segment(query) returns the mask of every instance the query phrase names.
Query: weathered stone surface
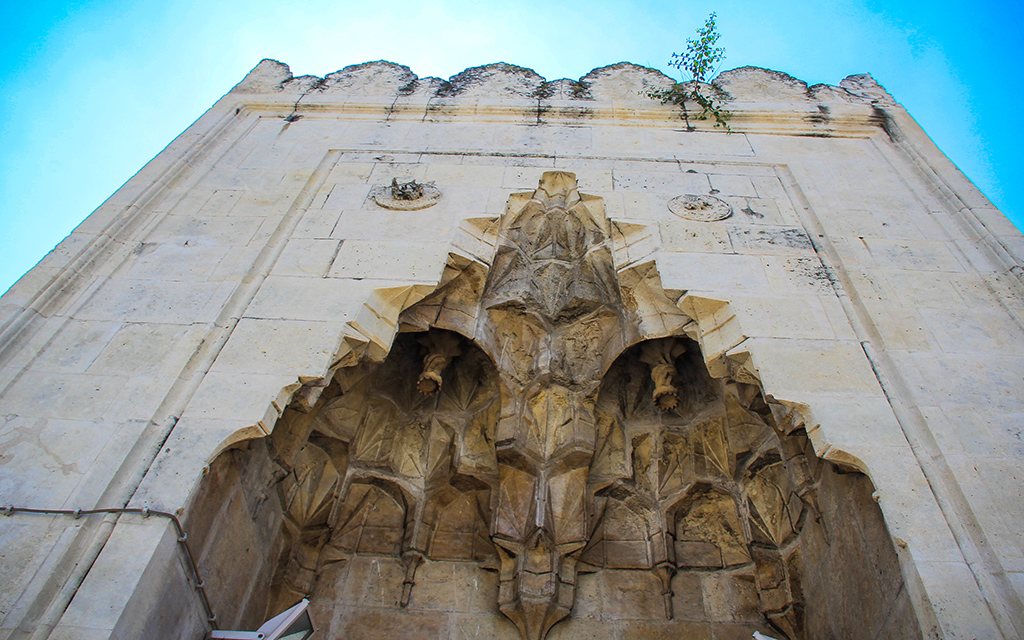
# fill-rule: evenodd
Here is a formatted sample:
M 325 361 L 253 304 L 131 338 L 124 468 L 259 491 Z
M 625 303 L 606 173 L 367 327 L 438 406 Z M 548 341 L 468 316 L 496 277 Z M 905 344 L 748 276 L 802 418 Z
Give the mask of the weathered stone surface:
M 324 638 L 749 638 L 754 630 L 772 637 L 1019 637 L 1024 634 L 1020 419 L 1024 340 L 1019 234 L 951 165 L 870 75 L 812 87 L 784 74 L 750 67 L 724 72 L 713 84 L 729 100 L 734 134 L 683 129 L 678 109 L 641 95 L 672 82 L 658 71 L 620 62 L 575 79 L 546 80 L 528 69 L 497 62 L 448 78 L 419 78 L 407 67 L 381 61 L 350 66 L 325 77 L 293 77 L 286 66 L 267 59 L 0 299 L 0 495 L 16 507 L 148 507 L 180 515 L 220 626 L 252 628 L 306 596 Z M 206 618 L 189 565 L 165 518 L 150 516 L 39 516 L 17 512 L 0 519 L 0 637 L 198 639 Z

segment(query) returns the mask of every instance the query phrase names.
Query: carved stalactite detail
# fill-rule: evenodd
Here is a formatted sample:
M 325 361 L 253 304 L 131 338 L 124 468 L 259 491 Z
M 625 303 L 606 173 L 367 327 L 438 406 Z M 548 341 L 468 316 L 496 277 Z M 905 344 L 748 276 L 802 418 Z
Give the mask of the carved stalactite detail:
M 815 500 L 815 473 L 804 452 L 802 432 L 782 433 L 755 386 L 709 378 L 696 348 L 657 339 L 628 349 L 605 375 L 597 402 L 599 421 L 598 447 L 588 480 L 593 528 L 581 560 L 594 567 L 646 569 L 661 578 L 666 616 L 671 618 L 672 576 L 679 571 L 728 571 L 748 576 L 757 588 L 759 606 L 765 618 L 781 636 L 794 639 L 803 637 L 798 541 L 805 519 Z M 670 366 L 679 401 L 669 409 L 659 405 L 656 389 L 665 386 L 667 378 L 649 374 L 657 366 Z
M 548 171 L 533 193 L 513 194 L 494 232 L 491 265 L 454 257 L 438 290 L 402 314 L 400 333 L 383 364 L 365 363 L 339 370 L 330 384 L 312 383 L 286 414 L 290 427 L 274 434 L 277 461 L 289 475 L 279 484 L 293 546 L 277 580 L 293 594 L 310 593 L 318 568 L 360 554 L 383 554 L 402 560 L 401 607 L 416 601 L 416 572 L 427 560 L 468 561 L 498 572 L 497 608 L 517 626 L 525 640 L 540 640 L 574 609 L 579 569 L 649 571 L 661 587 L 652 594 L 667 618 L 673 618 L 673 582 L 679 572 L 732 572 L 757 589 L 757 608 L 782 638 L 803 638 L 799 538 L 808 517 L 818 518 L 817 491 L 819 468 L 797 418 L 775 402 L 769 405 L 755 383 L 711 379 L 697 344 L 681 335 L 688 318 L 669 316 L 667 300 L 637 301 L 660 287 L 656 273 L 629 266 L 621 284 L 612 259 L 612 232 L 600 199 L 579 194 L 573 174 Z M 665 332 L 642 341 L 640 326 L 660 326 Z
M 504 400 L 496 440 L 500 483 L 491 534 L 502 556 L 499 606 L 529 640 L 542 639 L 551 627 L 569 614 L 574 600 L 577 555 L 586 545 L 589 528 L 585 497 L 586 481 L 596 445 L 595 402 L 604 362 L 594 355 L 620 350 L 626 326 L 611 256 L 609 227 L 599 200 L 579 195 L 573 174 L 547 171 L 535 193 L 513 195 L 500 227 L 495 258 L 483 293 L 485 344 L 495 345 Z
M 399 605 L 406 606 L 413 597 L 417 570 L 425 559 L 476 561 L 496 564 L 496 552 L 489 538 L 491 491 L 498 478 L 494 441 L 499 405 L 498 381 L 488 357 L 476 347 L 465 349 L 459 336 L 443 332 L 400 335 L 383 365 L 368 363 L 340 370 L 309 413 L 290 409 L 286 412 L 287 428 L 275 429 L 274 442 L 278 464 L 289 470 L 278 484 L 291 548 L 275 579 L 279 602 L 314 593 L 316 576 L 322 567 L 358 554 L 386 555 L 400 558 L 405 570 Z M 419 389 L 425 371 L 437 385 L 428 396 Z

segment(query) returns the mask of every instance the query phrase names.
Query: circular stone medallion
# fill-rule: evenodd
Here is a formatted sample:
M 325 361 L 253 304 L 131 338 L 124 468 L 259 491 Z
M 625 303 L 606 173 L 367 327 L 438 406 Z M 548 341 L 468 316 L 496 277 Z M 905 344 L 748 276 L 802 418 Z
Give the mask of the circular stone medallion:
M 668 208 L 675 214 L 683 218 L 696 221 L 711 222 L 726 219 L 732 215 L 732 206 L 726 202 L 713 196 L 688 194 L 675 197 L 669 201 Z
M 421 184 L 423 194 L 417 199 L 402 199 L 394 197 L 392 185 L 382 185 L 374 187 L 369 194 L 376 204 L 384 208 L 392 210 L 408 211 L 424 209 L 435 205 L 441 197 L 440 191 L 432 184 Z

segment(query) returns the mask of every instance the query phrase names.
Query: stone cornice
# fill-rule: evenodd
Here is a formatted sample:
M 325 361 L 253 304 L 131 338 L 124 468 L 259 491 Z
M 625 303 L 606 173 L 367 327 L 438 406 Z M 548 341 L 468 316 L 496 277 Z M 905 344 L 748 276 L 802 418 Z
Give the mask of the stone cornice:
M 645 95 L 648 91 L 672 86 L 673 80 L 659 71 L 624 62 L 596 69 L 577 80 L 563 79 L 548 81 L 531 70 L 502 63 L 468 69 L 447 80 L 417 77 L 408 67 L 382 61 L 353 65 L 322 78 L 310 76 L 293 77 L 286 64 L 264 59 L 226 97 L 234 108 L 241 108 L 269 115 L 301 118 L 345 114 L 348 118 L 380 120 L 509 122 L 567 125 L 599 124 L 632 125 L 676 129 L 684 127 L 678 106 L 660 104 Z M 713 89 L 726 96 L 726 108 L 733 114 L 729 124 L 736 132 L 837 137 L 862 137 L 878 131 L 885 118 L 880 109 L 902 108 L 868 75 L 849 76 L 837 86 L 809 85 L 782 73 L 754 67 L 745 67 L 724 72 L 712 82 Z M 696 130 L 715 130 L 711 122 L 690 118 L 689 124 Z

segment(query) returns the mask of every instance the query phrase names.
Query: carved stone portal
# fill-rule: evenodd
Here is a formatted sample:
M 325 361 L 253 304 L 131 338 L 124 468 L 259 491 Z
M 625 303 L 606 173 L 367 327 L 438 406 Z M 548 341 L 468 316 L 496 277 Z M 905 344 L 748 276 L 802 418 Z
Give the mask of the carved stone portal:
M 817 496 L 821 466 L 812 453 L 797 416 L 777 404 L 767 404 L 757 386 L 709 377 L 696 343 L 683 336 L 642 336 L 635 294 L 623 295 L 612 258 L 611 230 L 600 199 L 579 195 L 573 174 L 548 171 L 534 193 L 514 194 L 499 222 L 492 265 L 469 262 L 451 270 L 439 290 L 402 314 L 400 332 L 386 360 L 339 369 L 313 408 L 305 395 L 287 410 L 269 439 L 286 534 L 270 610 L 313 592 L 317 577 L 335 563 L 369 553 L 401 559 L 401 607 L 416 597 L 417 570 L 425 560 L 474 562 L 498 574 L 497 608 L 530 640 L 540 640 L 573 610 L 579 574 L 606 571 L 645 572 L 658 586 L 648 595 L 667 619 L 672 617 L 678 572 L 737 572 L 749 585 L 765 628 L 791 640 L 805 637 L 800 538 L 807 521 L 821 522 Z
M 702 222 L 713 222 L 723 220 L 730 217 L 733 211 L 732 206 L 719 198 L 712 196 L 687 194 L 676 197 L 669 201 L 668 208 L 675 214 L 686 219 Z

